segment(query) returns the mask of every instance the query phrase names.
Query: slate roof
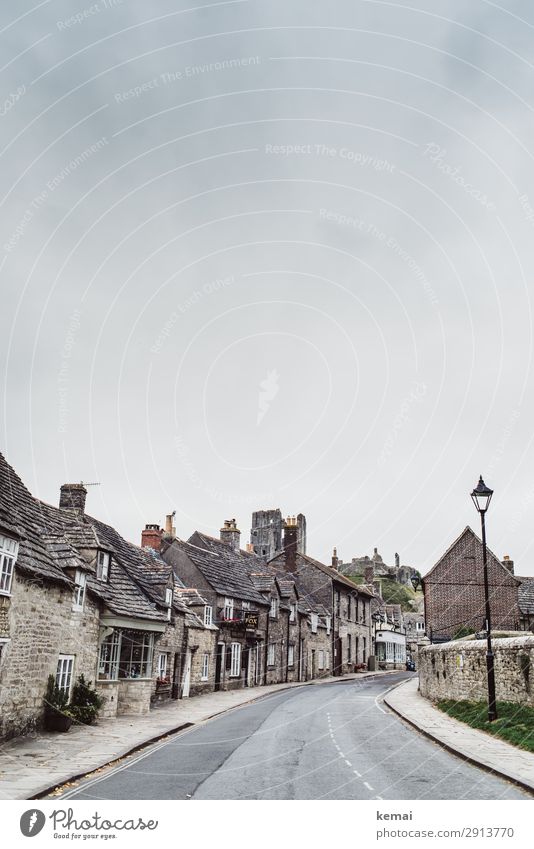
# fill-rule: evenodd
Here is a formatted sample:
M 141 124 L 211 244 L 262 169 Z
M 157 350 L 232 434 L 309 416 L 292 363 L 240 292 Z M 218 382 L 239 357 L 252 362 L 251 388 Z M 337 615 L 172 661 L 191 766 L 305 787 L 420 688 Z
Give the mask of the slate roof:
M 518 602 L 521 613 L 529 615 L 534 614 L 534 577 L 522 577 L 516 576 L 521 583 L 520 584 L 518 590 Z
M 0 452 L 0 526 L 10 533 L 19 536 L 19 550 L 16 568 L 38 578 L 49 580 L 67 587 L 74 585 L 63 571 L 54 552 L 52 543 L 45 540 L 46 536 L 54 530 L 47 522 L 40 509 L 39 503 L 29 492 L 13 469 Z
M 347 588 L 349 588 L 353 591 L 357 591 L 361 595 L 365 595 L 372 598 L 374 594 L 366 588 L 351 581 L 335 569 L 322 563 L 308 555 L 299 553 L 296 555 L 297 565 L 297 571 L 294 576 L 298 582 L 299 572 L 303 572 L 306 568 L 311 567 L 318 569 L 329 578 L 333 581 L 340 583 Z M 286 566 L 285 553 L 280 553 L 269 561 L 275 568 L 279 565 Z M 294 573 L 286 573 L 291 575 Z
M 243 599 L 264 605 L 269 604 L 255 586 L 251 579 L 250 574 L 255 568 L 262 572 L 263 561 L 254 555 L 243 551 L 236 552 L 227 544 L 209 537 L 196 531 L 187 542 L 177 540 L 172 544 L 179 545 L 219 595 Z
M 1 453 L 0 456 L 0 524 L 18 528 L 21 536 L 16 568 L 38 577 L 72 587 L 73 583 L 63 570 L 67 568 L 79 568 L 88 571 L 87 588 L 103 601 L 114 614 L 162 621 L 166 620 L 166 610 L 158 611 L 145 590 L 136 581 L 137 571 L 141 572 L 145 557 L 134 552 L 142 551 L 126 541 L 112 528 L 86 515 L 82 518 L 70 512 L 48 504 L 33 497 Z M 98 549 L 110 550 L 114 557 L 109 582 L 97 581 L 86 562 L 79 553 L 79 549 Z M 155 587 L 160 580 L 159 574 L 152 583 Z M 152 579 L 145 575 L 144 583 L 148 585 Z

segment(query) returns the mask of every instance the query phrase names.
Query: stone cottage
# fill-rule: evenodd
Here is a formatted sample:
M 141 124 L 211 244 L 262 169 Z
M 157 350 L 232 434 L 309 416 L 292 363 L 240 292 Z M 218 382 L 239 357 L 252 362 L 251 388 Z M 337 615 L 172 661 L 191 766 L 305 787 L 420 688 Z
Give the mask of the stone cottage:
M 273 568 L 282 570 L 293 576 L 301 599 L 308 599 L 315 604 L 321 605 L 325 613 L 325 628 L 328 638 L 328 650 L 330 654 L 333 674 L 339 675 L 354 671 L 355 665 L 366 665 L 372 650 L 372 624 L 370 606 L 374 593 L 365 586 L 358 586 L 343 575 L 334 566 L 328 566 L 298 551 L 297 522 L 289 517 L 284 526 L 284 551 L 268 562 Z

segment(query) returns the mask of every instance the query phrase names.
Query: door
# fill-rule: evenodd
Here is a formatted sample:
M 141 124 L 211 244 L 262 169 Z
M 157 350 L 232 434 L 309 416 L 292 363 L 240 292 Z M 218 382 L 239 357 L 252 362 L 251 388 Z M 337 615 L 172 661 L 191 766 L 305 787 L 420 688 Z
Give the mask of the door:
M 182 698 L 188 698 L 190 694 L 191 673 L 192 657 L 191 649 L 187 649 L 186 653 L 186 657 L 184 667 L 184 674 L 182 688 Z
M 305 659 L 305 654 L 304 639 L 302 638 L 300 639 L 299 654 L 299 681 L 304 681 L 305 679 L 304 667 Z
M 342 671 L 342 641 L 340 637 L 335 638 L 335 645 L 334 668 L 334 675 L 341 675 Z
M 215 691 L 219 691 L 221 687 L 221 682 L 222 672 L 224 660 L 224 643 L 218 643 L 217 646 L 216 660 L 215 673 L 215 685 L 214 687 Z
M 311 680 L 315 679 L 315 675 L 316 665 L 315 661 L 316 653 L 315 649 L 312 649 L 311 654 Z

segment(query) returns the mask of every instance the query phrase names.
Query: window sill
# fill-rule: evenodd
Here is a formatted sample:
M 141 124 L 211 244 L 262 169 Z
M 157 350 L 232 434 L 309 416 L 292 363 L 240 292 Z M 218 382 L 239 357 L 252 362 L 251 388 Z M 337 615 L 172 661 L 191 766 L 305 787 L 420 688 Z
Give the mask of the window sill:
M 12 595 L 11 590 L 7 591 L 3 590 L 0 590 L 0 596 L 5 597 L 11 597 Z
M 201 682 L 206 682 L 210 679 L 207 677 L 201 677 Z
M 72 612 L 83 613 L 84 611 L 84 607 L 73 606 L 72 608 Z

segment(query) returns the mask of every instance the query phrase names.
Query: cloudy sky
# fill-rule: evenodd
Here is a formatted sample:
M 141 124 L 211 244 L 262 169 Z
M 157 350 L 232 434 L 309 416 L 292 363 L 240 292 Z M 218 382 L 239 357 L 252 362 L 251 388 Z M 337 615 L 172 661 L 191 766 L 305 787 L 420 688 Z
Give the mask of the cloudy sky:
M 498 555 L 511 554 L 520 573 L 534 574 L 534 477 L 531 283 L 534 271 L 534 10 L 526 0 L 328 0 L 231 0 L 227 2 L 100 0 L 95 3 L 22 0 L 3 5 L 0 116 L 0 349 L 3 410 L 1 450 L 36 495 L 55 504 L 62 481 L 100 482 L 89 493 L 87 509 L 136 541 L 145 522 L 160 522 L 174 508 L 180 537 L 197 527 L 216 534 L 224 518 L 236 517 L 247 542 L 251 510 L 280 506 L 284 514 L 306 513 L 309 553 L 327 560 L 334 544 L 343 560 L 379 549 L 388 563 L 398 550 L 402 561 L 426 571 L 466 524 L 479 525 L 469 494 L 481 471 L 496 493 L 488 518 L 488 542 Z

